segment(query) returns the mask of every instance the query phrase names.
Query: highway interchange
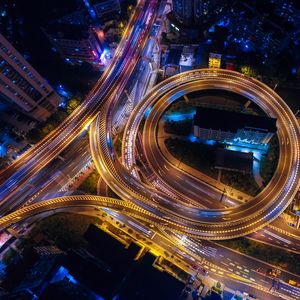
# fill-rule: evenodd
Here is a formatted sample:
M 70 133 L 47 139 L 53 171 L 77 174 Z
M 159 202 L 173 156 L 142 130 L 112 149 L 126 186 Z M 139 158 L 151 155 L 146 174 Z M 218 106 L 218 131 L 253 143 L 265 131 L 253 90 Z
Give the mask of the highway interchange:
M 163 218 L 167 226 L 178 232 L 207 239 L 222 239 L 231 238 L 248 234 L 257 230 L 273 220 L 285 209 L 295 195 L 299 187 L 299 141 L 300 133 L 297 121 L 293 114 L 281 98 L 268 87 L 257 81 L 235 72 L 222 70 L 202 69 L 179 74 L 168 79 L 154 87 L 146 97 L 135 109 L 126 125 L 124 145 L 126 153 L 125 160 L 128 169 L 115 159 L 115 155 L 109 142 L 110 134 L 109 116 L 113 104 L 109 103 L 103 106 L 101 112 L 91 127 L 90 136 L 92 148 L 92 155 L 99 172 L 109 186 L 122 198 L 132 202 Z M 135 162 L 134 157 L 135 142 L 140 124 L 146 111 L 151 108 L 150 114 L 147 116 L 143 141 L 148 163 L 151 162 L 153 170 L 165 172 L 162 168 L 166 168 L 168 176 L 165 175 L 161 177 L 177 176 L 177 181 L 181 172 L 169 163 L 164 159 L 156 144 L 156 126 L 166 108 L 174 101 L 186 93 L 203 89 L 226 89 L 242 94 L 256 103 L 270 116 L 277 118 L 278 135 L 280 143 L 280 158 L 276 172 L 267 187 L 257 196 L 243 205 L 217 210 L 209 210 L 192 207 L 179 202 L 164 193 L 148 186 L 137 179 L 128 172 Z M 183 177 L 181 185 L 185 185 Z
M 112 97 L 117 94 L 117 90 L 125 85 L 133 70 L 136 63 L 135 61 L 141 52 L 142 45 L 149 33 L 155 14 L 154 14 L 149 22 L 148 18 L 150 14 L 145 16 L 145 12 L 142 8 L 148 8 L 152 16 L 152 9 L 155 9 L 152 2 L 148 3 L 143 6 L 142 0 L 137 7 L 125 31 L 124 36 L 117 49 L 111 63 L 87 97 L 83 103 L 56 129 L 51 132 L 48 136 L 25 153 L 6 169 L 1 171 L 0 176 L 0 197 L 3 204 L 8 201 L 19 190 L 38 172 L 49 163 L 79 135 L 97 115 L 104 98 L 108 95 Z
M 298 124 L 293 114 L 281 98 L 264 84 L 235 72 L 205 69 L 180 74 L 167 80 L 153 88 L 134 110 L 126 126 L 123 143 L 123 165 L 119 162 L 113 149 L 111 121 L 125 87 L 134 72 L 156 17 L 159 1 L 140 1 L 131 19 L 111 64 L 81 106 L 60 126 L 43 140 L 23 155 L 14 163 L 0 173 L 0 196 L 2 201 L 0 226 L 4 228 L 38 214 L 61 207 L 97 206 L 110 208 L 170 230 L 169 234 L 174 239 L 174 234 L 184 234 L 195 238 L 214 239 L 225 239 L 255 232 L 279 216 L 293 198 L 299 187 L 299 141 L 300 133 Z M 278 135 L 280 140 L 280 161 L 275 175 L 265 190 L 252 200 L 242 205 L 228 208 L 206 209 L 207 205 L 205 198 L 220 199 L 220 192 L 198 181 L 174 166 L 162 154 L 157 146 L 155 133 L 158 122 L 167 107 L 185 93 L 201 89 L 221 89 L 234 91 L 244 95 L 256 103 L 269 115 L 277 118 Z M 25 191 L 33 195 L 38 192 L 30 190 L 30 181 L 43 170 L 86 129 L 89 124 L 90 146 L 94 162 L 101 176 L 112 190 L 124 200 L 110 199 L 105 197 L 85 196 L 61 197 L 35 203 L 14 212 L 16 207 L 26 203 L 27 196 L 20 199 L 19 195 Z M 158 186 L 151 186 L 141 181 L 135 165 L 138 132 L 145 113 L 150 107 L 150 113 L 146 119 L 141 143 L 145 162 L 162 184 Z

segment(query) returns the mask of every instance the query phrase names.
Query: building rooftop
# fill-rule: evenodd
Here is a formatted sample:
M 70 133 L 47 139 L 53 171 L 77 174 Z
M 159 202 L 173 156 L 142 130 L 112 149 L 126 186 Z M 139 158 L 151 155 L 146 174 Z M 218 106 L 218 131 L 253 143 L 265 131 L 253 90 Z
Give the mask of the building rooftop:
M 165 65 L 174 65 L 179 66 L 179 63 L 181 58 L 182 48 L 173 48 L 175 49 L 170 49 L 166 59 Z
M 42 255 L 38 260 L 33 266 L 32 268 L 28 270 L 26 276 L 22 281 L 16 288 L 13 292 L 19 292 L 23 290 L 38 290 L 44 283 L 47 279 L 52 274 L 57 270 L 58 266 L 57 267 L 58 261 L 61 257 L 60 255 Z
M 250 130 L 261 131 L 265 131 L 273 133 L 276 133 L 277 129 L 276 124 L 276 120 L 277 119 L 263 116 L 252 115 L 241 113 L 210 108 L 197 107 L 196 115 L 195 113 L 194 118 L 194 125 L 198 126 L 201 128 L 226 131 L 235 132 L 239 129 L 246 128 Z
M 78 40 L 87 39 L 89 36 L 89 32 L 87 27 L 78 25 L 68 24 L 57 23 L 53 23 L 46 26 L 45 29 L 46 33 L 50 35 L 54 38 L 61 39 Z
M 223 149 L 224 148 L 220 148 L 216 150 L 215 168 L 219 169 L 232 170 L 250 173 L 252 172 L 253 158 L 253 154 L 252 152 L 248 153 Z

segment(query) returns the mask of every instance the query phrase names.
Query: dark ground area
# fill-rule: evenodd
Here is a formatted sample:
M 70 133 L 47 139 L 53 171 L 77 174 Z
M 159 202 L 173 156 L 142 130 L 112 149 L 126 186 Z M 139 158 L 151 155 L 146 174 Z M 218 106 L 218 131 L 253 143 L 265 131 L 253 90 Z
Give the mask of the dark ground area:
M 289 106 L 294 113 L 296 113 L 300 108 L 300 99 L 299 97 L 300 91 L 299 89 L 285 88 L 279 88 L 275 90 L 285 101 Z

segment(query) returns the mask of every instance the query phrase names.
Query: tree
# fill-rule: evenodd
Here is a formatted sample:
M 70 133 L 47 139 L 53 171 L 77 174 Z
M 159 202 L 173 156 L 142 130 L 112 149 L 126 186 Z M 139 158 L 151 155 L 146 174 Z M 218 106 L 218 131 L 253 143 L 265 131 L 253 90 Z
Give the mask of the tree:
M 66 117 L 67 117 L 67 113 L 64 111 L 60 109 L 58 110 L 53 114 L 51 118 L 52 118 L 53 122 L 54 123 L 58 125 L 63 122 Z
M 66 111 L 68 115 L 72 113 L 79 105 L 80 103 L 80 99 L 78 98 L 73 98 L 71 99 L 70 99 L 69 103 L 68 103 Z
M 6 156 L 0 157 L 0 168 L 4 168 L 7 164 L 9 160 L 7 156 L 5 155 Z

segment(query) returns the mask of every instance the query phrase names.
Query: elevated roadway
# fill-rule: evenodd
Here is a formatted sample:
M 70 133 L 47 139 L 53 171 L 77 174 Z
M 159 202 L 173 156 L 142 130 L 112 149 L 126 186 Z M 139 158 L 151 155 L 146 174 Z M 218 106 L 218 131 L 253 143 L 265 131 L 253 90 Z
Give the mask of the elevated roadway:
M 43 140 L 24 154 L 10 166 L 0 172 L 0 215 L 4 215 L 11 210 L 11 203 L 15 201 L 14 195 L 22 190 L 26 183 L 49 163 L 79 135 L 97 115 L 104 99 L 115 97 L 118 98 L 129 79 L 137 63 L 137 59 L 141 53 L 146 42 L 155 19 L 157 8 L 160 2 L 159 0 L 140 0 L 133 14 L 125 31 L 122 39 L 109 66 L 95 86 L 84 101 L 58 128 L 53 131 Z
M 33 204 L 30 205 L 17 210 L 14 212 L 5 216 L 0 219 L 0 230 L 4 229 L 12 225 L 23 221 L 34 216 L 47 212 L 63 208 L 90 207 L 94 207 L 109 208 L 126 214 L 138 216 L 143 220 L 147 220 L 148 222 L 159 223 L 159 220 L 155 221 L 156 217 L 150 213 L 131 203 L 121 200 L 107 197 L 88 195 L 78 195 L 74 196 L 67 196 L 59 197 L 44 201 Z
M 271 184 L 259 195 L 248 203 L 237 208 L 210 210 L 187 206 L 175 200 L 171 197 L 140 181 L 133 167 L 134 176 L 117 161 L 112 143 L 111 122 L 113 113 L 118 104 L 119 97 L 128 81 L 145 44 L 155 17 L 155 12 L 159 1 L 139 1 L 138 7 L 130 22 L 111 66 L 93 90 L 82 106 L 69 117 L 65 123 L 35 147 L 21 157 L 16 163 L 0 173 L 0 194 L 3 204 L 33 176 L 55 157 L 92 121 L 90 133 L 92 154 L 98 170 L 107 183 L 124 200 L 119 200 L 94 196 L 80 196 L 56 198 L 29 206 L 1 218 L 0 225 L 3 228 L 37 214 L 63 207 L 74 207 L 93 206 L 108 207 L 164 227 L 172 231 L 207 239 L 220 239 L 236 237 L 256 230 L 276 218 L 289 203 L 299 186 L 299 127 L 295 123 L 293 115 L 276 93 L 259 82 L 236 73 L 223 70 L 198 70 L 177 75 L 154 88 L 135 110 L 133 116 L 128 125 L 125 143 L 126 151 L 126 164 L 131 169 L 134 165 L 134 148 L 138 128 L 146 111 L 158 104 L 158 114 L 164 110 L 164 102 L 170 103 L 182 95 L 196 89 L 221 88 L 241 93 L 260 105 L 268 114 L 278 119 L 278 133 L 280 137 L 281 157 L 279 165 Z M 102 109 L 100 115 L 96 118 L 101 105 Z M 155 123 L 156 115 L 153 115 L 153 127 Z
M 30 223 L 39 219 L 57 212 L 70 211 L 74 213 L 93 215 L 97 216 L 100 213 L 99 208 L 106 210 L 108 208 L 110 212 L 116 219 L 125 224 L 130 228 L 135 224 L 141 224 L 133 229 L 139 228 L 141 234 L 155 244 L 163 249 L 180 257 L 181 261 L 193 266 L 205 266 L 213 276 L 221 276 L 220 281 L 225 282 L 229 286 L 236 286 L 241 289 L 254 293 L 261 299 L 292 299 L 299 294 L 299 290 L 284 283 L 290 279 L 298 280 L 298 277 L 283 270 L 284 279 L 280 283 L 280 290 L 270 293 L 269 288 L 272 283 L 272 278 L 258 272 L 255 270 L 259 267 L 264 270 L 272 266 L 248 257 L 243 257 L 240 253 L 227 252 L 224 259 L 224 250 L 220 251 L 216 250 L 214 244 L 205 244 L 205 241 L 200 242 L 191 240 L 183 240 L 170 232 L 168 233 L 158 230 L 153 231 L 136 220 L 137 216 L 144 221 L 155 222 L 155 216 L 152 220 L 149 213 L 128 202 L 116 199 L 106 197 L 83 195 L 85 196 L 65 196 L 34 204 L 16 211 L 6 216 L 0 220 L 0 230 L 15 224 L 26 222 Z M 240 273 L 239 277 L 236 273 Z
M 249 202 L 234 208 L 211 210 L 194 208 L 177 202 L 166 194 L 146 185 L 130 174 L 115 158 L 114 151 L 110 140 L 110 115 L 114 105 L 104 105 L 100 115 L 91 130 L 91 137 L 92 155 L 98 170 L 106 182 L 122 199 L 130 201 L 164 218 L 166 224 L 175 231 L 207 239 L 222 239 L 231 238 L 248 234 L 266 225 L 278 216 L 287 206 L 294 196 L 299 187 L 299 141 L 300 133 L 298 124 L 292 112 L 280 97 L 272 90 L 262 83 L 239 73 L 225 70 L 201 69 L 179 74 L 163 82 L 155 87 L 136 108 L 127 125 L 124 147 L 127 147 L 125 160 L 128 167 L 134 165 L 134 146 L 139 126 L 147 110 L 153 110 L 153 123 L 148 115 L 148 121 L 153 124 L 149 131 L 145 133 L 145 147 L 151 148 L 156 141 L 155 134 L 156 125 L 167 106 L 184 94 L 203 89 L 221 89 L 233 91 L 245 96 L 257 104 L 270 116 L 277 118 L 278 135 L 280 143 L 280 158 L 277 169 L 273 178 L 266 188 Z M 147 159 L 154 163 L 157 158 L 155 155 Z M 102 133 L 106 132 L 106 136 Z

